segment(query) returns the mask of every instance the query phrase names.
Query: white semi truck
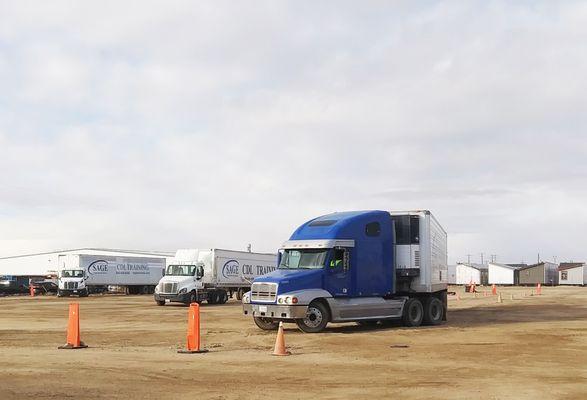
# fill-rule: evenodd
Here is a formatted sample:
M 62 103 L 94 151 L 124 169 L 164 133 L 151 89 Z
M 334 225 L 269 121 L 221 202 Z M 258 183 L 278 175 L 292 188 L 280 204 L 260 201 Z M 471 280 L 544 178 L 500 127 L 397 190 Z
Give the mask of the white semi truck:
M 164 258 L 153 258 L 129 256 L 119 256 L 85 255 L 68 254 L 59 256 L 58 263 L 59 267 L 58 276 L 58 296 L 78 295 L 83 298 L 91 293 L 98 293 L 107 291 L 108 286 L 117 286 L 126 288 L 127 294 L 149 294 L 154 292 L 155 287 L 163 275 L 166 262 Z
M 159 306 L 165 305 L 166 301 L 188 304 L 205 301 L 210 304 L 224 304 L 232 294 L 236 293 L 237 299 L 241 299 L 243 294 L 250 290 L 251 281 L 255 278 L 275 270 L 277 266 L 277 254 L 258 253 L 217 249 L 180 249 L 168 264 L 165 275 L 155 289 L 154 299 Z

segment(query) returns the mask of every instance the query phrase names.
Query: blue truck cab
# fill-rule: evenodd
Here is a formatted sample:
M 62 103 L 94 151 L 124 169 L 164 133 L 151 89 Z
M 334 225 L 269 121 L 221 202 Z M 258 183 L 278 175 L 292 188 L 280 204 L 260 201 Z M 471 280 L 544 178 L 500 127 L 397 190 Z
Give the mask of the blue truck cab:
M 447 262 L 446 253 L 446 233 L 428 210 L 403 212 L 367 211 L 338 212 L 313 219 L 300 226 L 283 245 L 280 250 L 277 270 L 254 280 L 250 291 L 243 296 L 243 313 L 252 317 L 259 328 L 267 330 L 276 329 L 279 321 L 294 322 L 305 332 L 313 333 L 323 330 L 329 322 L 356 322 L 360 324 L 375 324 L 381 321 L 401 319 L 405 325 L 437 324 L 446 319 Z

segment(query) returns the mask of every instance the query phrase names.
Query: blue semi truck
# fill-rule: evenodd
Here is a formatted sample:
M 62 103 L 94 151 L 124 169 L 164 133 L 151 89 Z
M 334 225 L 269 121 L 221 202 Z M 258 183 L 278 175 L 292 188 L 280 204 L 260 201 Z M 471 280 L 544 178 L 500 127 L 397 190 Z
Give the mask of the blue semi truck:
M 283 245 L 279 252 L 277 270 L 254 280 L 250 291 L 243 296 L 243 313 L 252 317 L 259 328 L 266 330 L 277 329 L 279 321 L 295 322 L 303 332 L 313 333 L 322 331 L 329 322 L 355 322 L 365 326 L 398 319 L 406 326 L 437 325 L 447 318 L 447 234 L 429 210 L 403 212 L 371 211 L 337 212 L 313 219 L 300 226 Z

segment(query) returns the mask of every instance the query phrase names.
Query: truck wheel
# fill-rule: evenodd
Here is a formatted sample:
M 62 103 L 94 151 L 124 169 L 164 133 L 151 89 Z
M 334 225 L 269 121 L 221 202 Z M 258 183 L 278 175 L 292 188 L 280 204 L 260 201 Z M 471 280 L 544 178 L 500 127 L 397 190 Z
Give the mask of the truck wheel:
M 424 311 L 422 304 L 420 300 L 416 298 L 411 298 L 405 302 L 403 313 L 402 321 L 405 326 L 412 327 L 416 327 L 421 325 L 423 318 Z
M 258 317 L 254 317 L 254 321 L 255 323 L 260 329 L 265 330 L 277 330 L 279 325 L 278 322 L 275 321 L 269 318 Z
M 88 289 L 85 290 L 79 293 L 79 297 L 88 297 L 89 295 Z
M 426 299 L 424 306 L 424 313 L 423 320 L 424 324 L 429 325 L 439 325 L 443 318 L 444 308 L 442 302 L 438 298 L 434 297 L 430 297 Z
M 228 300 L 228 295 L 226 291 L 223 290 L 219 292 L 218 297 L 218 302 L 221 304 L 225 304 Z
M 218 295 L 216 292 L 209 292 L 208 294 L 207 303 L 210 304 L 217 304 L 219 296 Z
M 316 333 L 321 331 L 325 328 L 328 323 L 330 319 L 330 314 L 328 309 L 323 303 L 319 302 L 312 302 L 308 307 L 305 318 L 296 320 L 296 324 L 303 332 L 310 333 Z
M 190 292 L 189 301 L 187 304 L 188 306 L 193 303 L 196 303 L 197 301 L 197 296 L 195 291 L 191 291 L 193 292 Z
M 164 306 L 165 304 L 165 300 L 156 300 L 156 304 L 159 306 Z

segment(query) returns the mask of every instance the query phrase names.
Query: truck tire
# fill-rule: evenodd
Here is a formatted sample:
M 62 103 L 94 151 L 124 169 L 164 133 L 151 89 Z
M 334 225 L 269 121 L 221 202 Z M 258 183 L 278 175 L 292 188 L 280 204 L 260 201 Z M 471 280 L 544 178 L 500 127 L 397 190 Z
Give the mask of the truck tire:
M 296 320 L 296 324 L 303 332 L 308 333 L 317 333 L 321 331 L 325 328 L 328 323 L 330 319 L 330 314 L 328 309 L 322 302 L 316 301 L 311 303 L 308 307 L 305 318 Z
M 430 297 L 425 300 L 424 306 L 424 310 L 423 323 L 426 325 L 438 325 L 442 322 L 443 318 L 444 308 L 441 300 L 436 297 Z
M 198 299 L 197 300 L 197 295 L 195 291 L 191 291 L 190 294 L 188 302 L 186 305 L 188 305 L 188 306 L 193 303 L 196 303 Z
M 218 302 L 219 297 L 217 293 L 218 292 L 212 291 L 208 293 L 207 302 L 209 304 L 217 304 Z
M 228 300 L 228 295 L 226 291 L 222 290 L 218 292 L 218 302 L 221 304 L 225 304 Z
M 269 318 L 257 317 L 253 317 L 255 323 L 260 329 L 265 330 L 277 330 L 279 326 L 278 322 L 275 321 Z
M 89 292 L 88 289 L 83 290 L 85 291 L 80 291 L 79 296 L 80 297 L 87 297 L 89 296 Z
M 412 327 L 416 327 L 421 325 L 424 315 L 424 311 L 423 306 L 420 300 L 416 298 L 411 298 L 406 301 L 404 307 L 402 319 L 404 326 Z
M 159 306 L 164 306 L 165 304 L 165 300 L 156 300 L 156 304 Z

